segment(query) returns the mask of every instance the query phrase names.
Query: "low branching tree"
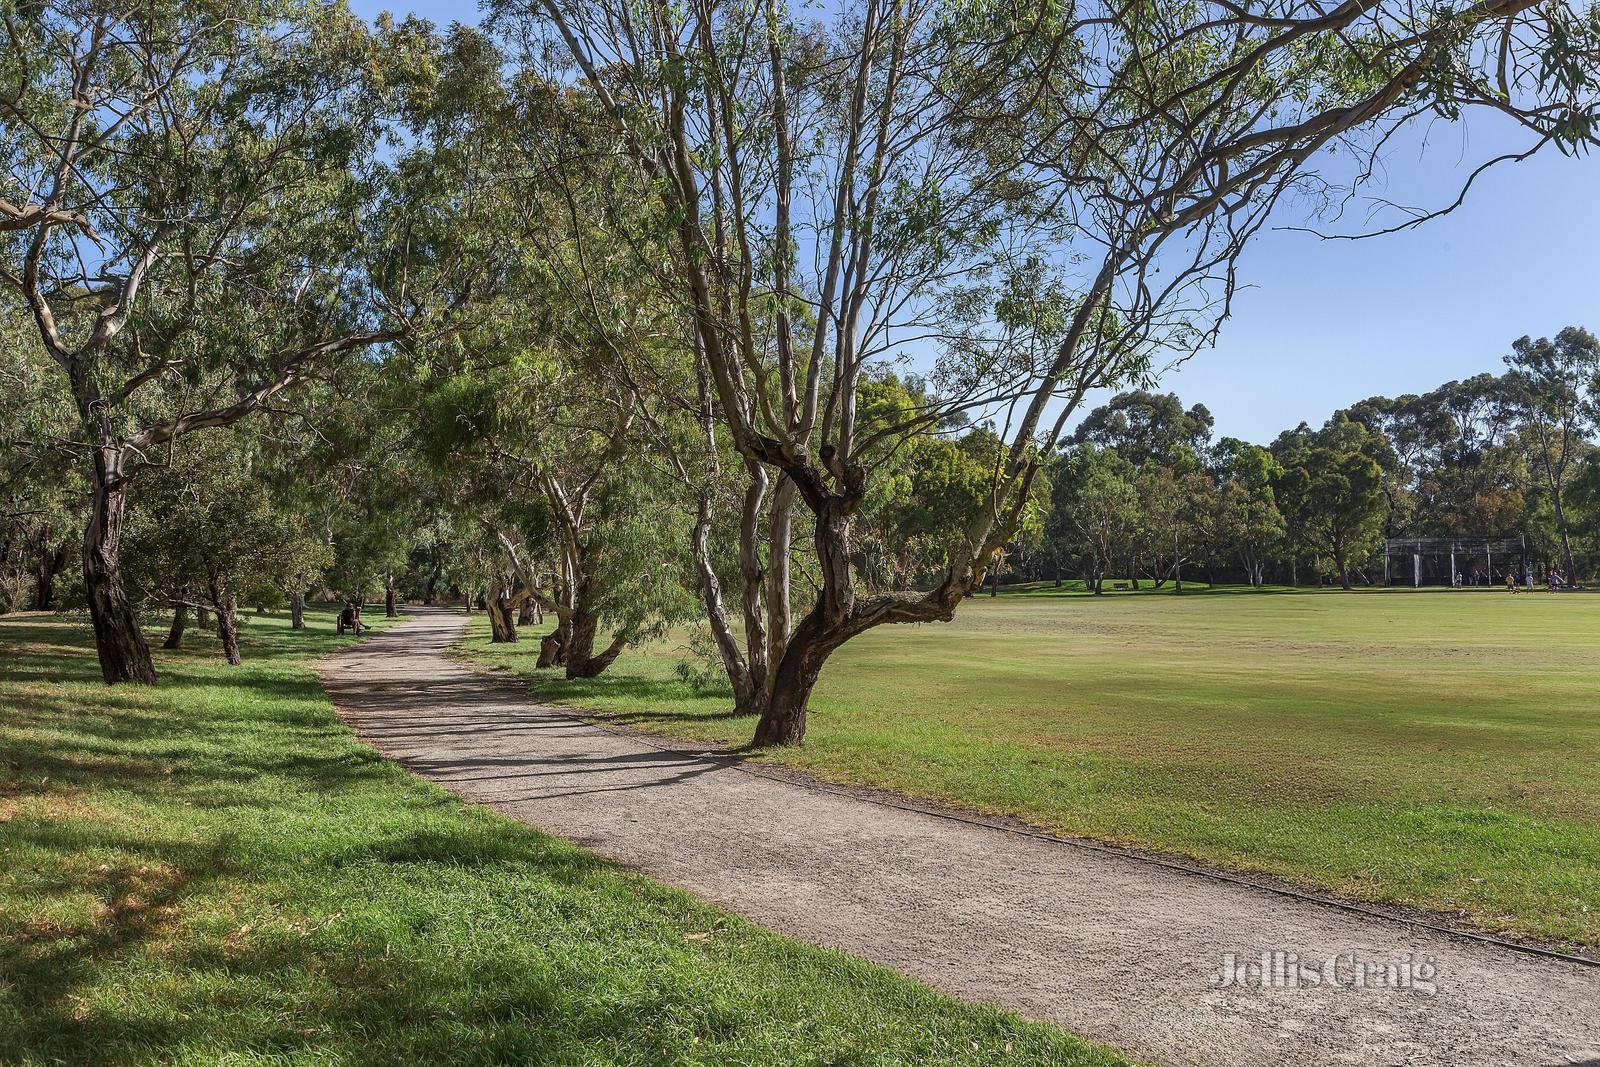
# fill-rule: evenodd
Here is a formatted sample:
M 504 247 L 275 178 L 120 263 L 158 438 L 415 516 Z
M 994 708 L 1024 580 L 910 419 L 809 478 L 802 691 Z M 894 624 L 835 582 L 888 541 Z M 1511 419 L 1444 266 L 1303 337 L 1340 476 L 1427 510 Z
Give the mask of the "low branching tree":
M 105 681 L 153 683 L 155 672 L 121 576 L 121 545 L 129 484 L 143 467 L 166 462 L 190 433 L 232 424 L 271 406 L 290 387 L 360 352 L 397 340 L 424 300 L 406 285 L 407 250 L 392 219 L 381 219 L 378 155 L 384 71 L 405 55 L 406 34 L 373 35 L 341 5 L 272 0 L 227 4 L 162 2 L 132 6 L 48 2 L 2 6 L 8 42 L 0 57 L 0 281 L 16 292 L 75 412 L 75 430 L 60 443 L 79 458 L 90 484 L 82 553 L 83 579 Z
M 148 473 L 127 517 L 128 585 L 148 603 L 172 605 L 175 615 L 169 636 L 171 648 L 180 642 L 188 609 L 212 612 L 225 657 L 232 666 L 241 663 L 238 639 L 240 601 L 262 605 L 284 603 L 286 593 L 302 575 L 320 572 L 333 559 L 325 541 L 296 513 L 274 497 L 266 472 L 259 470 L 256 443 L 242 434 L 204 434 L 169 466 Z
M 1593 136 L 1596 27 L 1566 6 L 1490 0 L 1455 9 L 1419 3 L 1326 5 L 1290 0 L 1247 10 L 1223 3 L 1151 8 L 871 1 L 812 23 L 784 4 L 634 3 L 617 0 L 507 0 L 529 64 L 542 63 L 553 40 L 612 127 L 614 152 L 638 171 L 619 191 L 655 198 L 655 232 L 618 232 L 619 243 L 670 253 L 640 273 L 692 320 L 727 444 L 775 486 L 765 528 L 768 675 L 757 744 L 793 744 L 803 739 L 808 698 L 827 656 L 857 634 L 882 623 L 945 620 L 980 583 L 1024 516 L 1040 467 L 1087 391 L 1141 373 L 1161 351 L 1182 357 L 1210 341 L 1228 311 L 1240 253 L 1288 196 L 1361 185 L 1368 171 L 1327 164 L 1333 147 L 1366 161 L 1409 119 L 1488 108 L 1522 123 L 1534 148 L 1576 145 Z M 854 521 L 895 438 L 971 408 L 992 412 L 1006 448 L 984 501 L 948 545 L 936 581 L 924 593 L 863 593 L 855 573 Z M 862 431 L 862 390 L 868 367 L 929 336 L 943 349 L 926 408 L 900 424 Z M 817 594 L 798 623 L 789 618 L 790 526 L 796 506 L 809 512 Z

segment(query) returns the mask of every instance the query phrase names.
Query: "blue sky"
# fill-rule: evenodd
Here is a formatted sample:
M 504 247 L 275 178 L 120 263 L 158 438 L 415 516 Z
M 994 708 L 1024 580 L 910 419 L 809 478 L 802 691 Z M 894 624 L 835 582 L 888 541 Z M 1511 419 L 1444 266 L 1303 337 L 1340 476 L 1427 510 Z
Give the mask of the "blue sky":
M 1244 285 L 1217 345 L 1163 376 L 1162 388 L 1178 392 L 1186 403 L 1203 402 L 1215 416 L 1217 433 L 1263 442 L 1303 420 L 1318 425 L 1335 409 L 1371 395 L 1425 391 L 1445 381 L 1501 368 L 1501 358 L 1518 336 L 1553 334 L 1565 325 L 1583 325 L 1600 332 L 1600 155 L 1573 159 L 1550 151 L 1528 162 L 1498 168 L 1480 179 L 1462 209 L 1414 230 L 1364 242 L 1323 241 L 1309 234 L 1281 231 L 1262 234 L 1240 265 Z M 1389 152 L 1380 195 L 1399 204 L 1436 207 L 1453 199 L 1470 167 L 1518 143 L 1498 121 L 1475 118 L 1464 124 L 1438 125 L 1403 140 Z M 424 0 L 407 4 L 353 0 L 355 10 L 370 17 L 382 10 L 411 11 L 440 23 L 476 20 L 475 4 Z

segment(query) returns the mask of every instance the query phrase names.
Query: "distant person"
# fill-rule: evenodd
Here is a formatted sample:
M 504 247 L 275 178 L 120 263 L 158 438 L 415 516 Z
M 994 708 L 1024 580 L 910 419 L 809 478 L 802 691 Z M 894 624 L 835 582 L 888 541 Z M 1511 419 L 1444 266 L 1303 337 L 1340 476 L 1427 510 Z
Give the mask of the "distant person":
M 1513 594 L 1517 594 L 1519 591 L 1514 573 L 1507 571 L 1505 577 L 1505 582 L 1507 590 Z
M 1562 585 L 1562 579 L 1558 570 L 1553 569 L 1549 572 L 1548 581 L 1548 587 L 1549 591 L 1554 592 L 1558 591 Z
M 341 636 L 345 634 L 347 630 L 359 636 L 365 628 L 360 617 L 360 605 L 348 601 L 338 616 L 337 625 L 337 634 Z

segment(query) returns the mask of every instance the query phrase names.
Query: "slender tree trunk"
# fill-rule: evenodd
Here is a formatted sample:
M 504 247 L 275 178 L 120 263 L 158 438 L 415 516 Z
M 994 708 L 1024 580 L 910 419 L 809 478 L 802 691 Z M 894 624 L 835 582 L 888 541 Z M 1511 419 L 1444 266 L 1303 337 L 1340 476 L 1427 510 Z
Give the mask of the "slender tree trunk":
M 385 582 L 385 614 L 387 618 L 396 618 L 398 614 L 396 603 L 396 590 L 392 575 L 386 573 Z
M 305 630 L 304 612 L 305 604 L 305 595 L 301 589 L 297 589 L 292 592 L 290 597 L 291 623 L 292 630 Z
M 124 587 L 118 563 L 126 502 L 126 483 L 120 483 L 120 456 L 111 446 L 96 449 L 92 466 L 90 515 L 85 530 L 83 549 L 84 582 L 102 675 L 105 683 L 155 684 L 157 680 L 150 651 Z
M 761 464 L 746 460 L 748 480 L 741 511 L 739 559 L 741 583 L 741 605 L 744 623 L 745 659 L 752 687 L 758 695 L 766 694 L 771 668 L 771 650 L 769 646 L 765 593 L 766 572 L 761 557 L 763 504 L 769 483 L 768 475 Z
M 196 608 L 196 613 L 195 620 L 197 627 L 204 629 L 208 629 L 212 626 L 210 612 L 204 608 Z
M 1552 487 L 1552 500 L 1555 518 L 1561 543 L 1562 557 L 1565 568 L 1563 576 L 1567 583 L 1575 582 L 1576 573 L 1573 553 L 1570 541 L 1568 523 L 1558 484 Z
M 791 594 L 791 553 L 794 506 L 799 491 L 789 479 L 781 477 L 774 495 L 769 518 L 769 536 L 770 544 L 767 563 L 767 587 L 765 592 L 768 612 L 767 633 L 769 671 L 782 655 L 794 627 Z
M 222 644 L 227 663 L 237 667 L 242 661 L 238 642 L 237 621 L 237 599 L 220 577 L 214 574 L 210 579 L 210 589 L 216 610 L 217 633 Z
M 692 535 L 692 555 L 696 566 L 699 587 L 708 622 L 733 691 L 736 715 L 753 714 L 760 712 L 758 689 L 755 685 L 747 663 L 729 623 L 719 580 L 710 559 L 709 535 L 712 518 L 710 497 L 702 492 L 698 505 L 697 520 Z
M 188 604 L 178 603 L 174 608 L 173 616 L 168 633 L 162 645 L 164 649 L 172 650 L 180 648 L 188 620 Z

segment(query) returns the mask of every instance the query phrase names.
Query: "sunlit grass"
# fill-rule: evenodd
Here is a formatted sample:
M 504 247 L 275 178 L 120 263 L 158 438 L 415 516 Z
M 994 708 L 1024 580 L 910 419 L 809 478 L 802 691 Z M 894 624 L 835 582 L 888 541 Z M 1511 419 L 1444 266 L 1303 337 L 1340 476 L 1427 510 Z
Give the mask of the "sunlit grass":
M 1600 944 L 1600 595 L 1472 591 L 1335 593 L 1217 591 L 1119 593 L 1095 598 L 1045 587 L 964 604 L 953 624 L 883 627 L 851 642 L 830 660 L 816 689 L 806 746 L 758 756 L 835 780 L 892 789 L 977 810 L 1016 816 L 1053 830 L 1171 852 L 1366 898 L 1461 914 L 1487 929 Z M 682 636 L 622 658 L 608 677 L 573 684 L 533 668 L 535 642 L 490 647 L 481 618 L 468 647 L 475 654 L 535 676 L 540 697 L 611 712 L 635 726 L 734 747 L 750 740 L 754 722 L 729 716 L 726 696 L 695 696 L 672 672 L 685 650 Z
M 184 652 L 158 654 L 163 684 L 154 690 L 100 685 L 82 622 L 36 616 L 0 620 L 0 1063 L 260 1063 L 989 1064 L 1059 1064 L 1120 1063 L 1053 1029 L 947 999 L 893 972 L 778 937 L 414 779 L 357 741 L 334 715 L 311 673 L 312 657 L 336 647 L 330 612 L 316 612 L 298 635 L 280 618 L 248 619 L 242 669 L 220 664 L 214 638 L 192 632 Z

